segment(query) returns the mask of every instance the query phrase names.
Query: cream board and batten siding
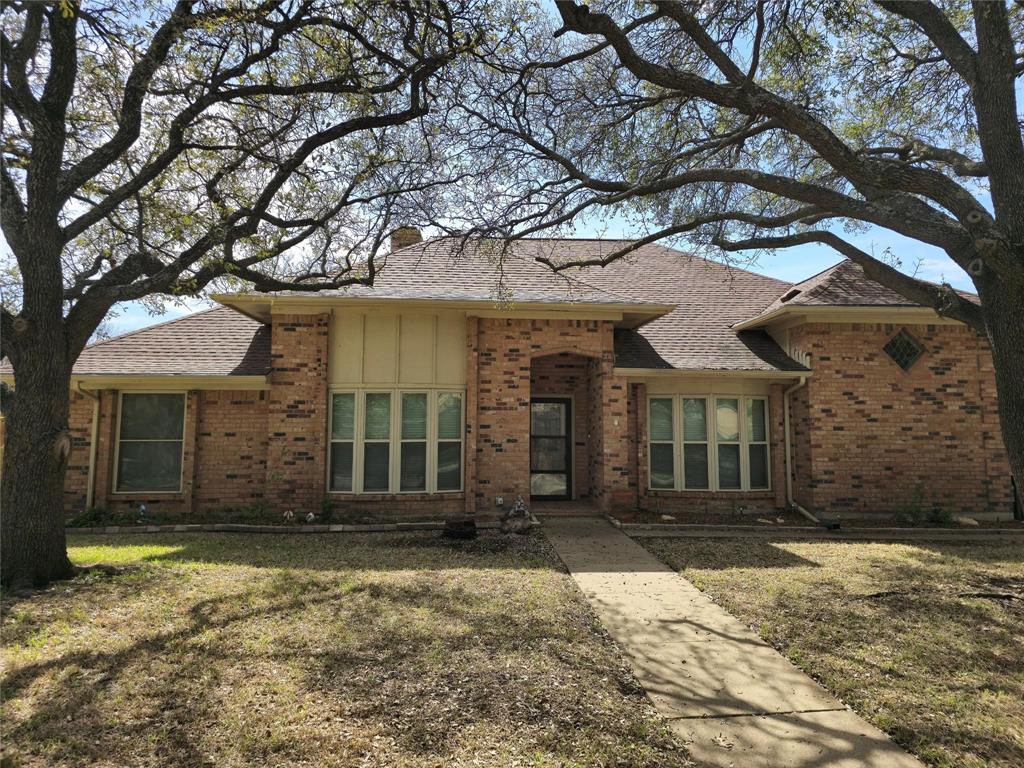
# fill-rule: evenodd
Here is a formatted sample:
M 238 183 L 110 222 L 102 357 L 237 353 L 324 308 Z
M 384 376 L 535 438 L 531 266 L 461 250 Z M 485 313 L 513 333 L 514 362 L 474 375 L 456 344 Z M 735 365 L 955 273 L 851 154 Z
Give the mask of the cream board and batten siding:
M 380 387 L 463 389 L 466 381 L 466 315 L 458 311 L 432 313 L 412 312 L 384 312 L 372 309 L 335 309 L 331 318 L 328 364 L 329 385 L 332 389 Z

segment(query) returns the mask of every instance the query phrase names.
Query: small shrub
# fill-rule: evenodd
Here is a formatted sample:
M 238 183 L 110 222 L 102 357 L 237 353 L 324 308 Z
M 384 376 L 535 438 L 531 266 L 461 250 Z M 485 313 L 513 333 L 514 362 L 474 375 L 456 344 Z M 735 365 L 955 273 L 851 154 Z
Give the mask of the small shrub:
M 918 484 L 903 503 L 898 513 L 899 519 L 914 525 L 918 525 L 926 520 L 927 513 L 923 505 L 924 488 L 923 484 Z
M 334 514 L 334 503 L 329 497 L 325 495 L 322 501 L 321 508 L 320 521 L 324 524 L 329 524 L 332 522 Z
M 946 509 L 936 506 L 934 506 L 929 512 L 927 518 L 929 523 L 941 525 L 948 525 L 952 524 L 954 517 L 953 513 Z
M 65 526 L 73 528 L 100 527 L 114 524 L 112 515 L 105 509 L 101 507 L 89 507 L 73 514 L 66 519 Z

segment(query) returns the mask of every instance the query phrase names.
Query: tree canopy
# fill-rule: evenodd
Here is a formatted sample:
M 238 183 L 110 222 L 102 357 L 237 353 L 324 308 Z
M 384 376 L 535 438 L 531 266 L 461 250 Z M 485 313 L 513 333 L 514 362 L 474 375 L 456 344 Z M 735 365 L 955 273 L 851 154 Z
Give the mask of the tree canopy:
M 272 0 L 256 3 L 187 2 L 142 4 L 4 3 L 2 23 L 3 88 L 2 229 L 13 258 L 3 290 L 3 353 L 18 358 L 14 318 L 43 286 L 60 285 L 73 356 L 114 303 L 158 295 L 196 294 L 217 281 L 243 281 L 261 290 L 301 287 L 316 289 L 372 281 L 376 256 L 390 229 L 431 208 L 432 192 L 464 174 L 439 127 L 449 109 L 438 95 L 458 96 L 458 83 L 439 91 L 437 84 L 460 57 L 484 42 L 486 12 L 478 0 L 405 3 Z M 60 257 L 47 263 L 37 253 L 42 243 Z
M 933 4 L 912 2 L 718 0 L 708 3 L 579 3 L 559 0 L 558 19 L 524 26 L 501 62 L 481 71 L 475 84 L 482 95 L 469 109 L 480 127 L 479 143 L 504 170 L 508 180 L 499 195 L 487 195 L 481 217 L 491 231 L 522 235 L 568 225 L 594 212 L 624 211 L 648 234 L 637 244 L 673 237 L 718 254 L 820 242 L 864 266 L 866 273 L 912 299 L 984 331 L 985 323 L 980 307 L 949 288 L 913 279 L 878 254 L 868 254 L 843 238 L 843 231 L 878 225 L 943 250 L 977 283 L 984 303 L 983 273 L 1019 283 L 1024 280 L 1019 248 L 1024 236 L 1024 155 L 1013 89 L 1023 71 L 1024 9 L 994 2 Z M 620 249 L 596 261 L 604 264 L 625 254 Z

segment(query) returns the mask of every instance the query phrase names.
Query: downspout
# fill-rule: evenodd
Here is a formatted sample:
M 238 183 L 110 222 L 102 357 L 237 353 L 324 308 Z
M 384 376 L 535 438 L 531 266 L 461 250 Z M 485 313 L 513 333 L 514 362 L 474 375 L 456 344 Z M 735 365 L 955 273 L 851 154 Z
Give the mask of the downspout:
M 94 485 L 97 450 L 97 443 L 100 408 L 100 398 L 98 394 L 83 389 L 80 380 L 76 385 L 76 391 L 82 395 L 93 400 L 93 407 L 90 440 L 90 449 L 86 497 L 85 509 L 93 508 L 94 501 Z
M 795 501 L 793 494 L 793 483 L 791 467 L 791 439 L 790 394 L 806 386 L 807 382 L 807 376 L 801 376 L 798 382 L 786 389 L 783 394 L 784 416 L 784 444 L 786 480 L 786 498 L 790 508 L 797 510 L 805 517 L 816 524 L 822 525 L 821 521 L 810 512 Z

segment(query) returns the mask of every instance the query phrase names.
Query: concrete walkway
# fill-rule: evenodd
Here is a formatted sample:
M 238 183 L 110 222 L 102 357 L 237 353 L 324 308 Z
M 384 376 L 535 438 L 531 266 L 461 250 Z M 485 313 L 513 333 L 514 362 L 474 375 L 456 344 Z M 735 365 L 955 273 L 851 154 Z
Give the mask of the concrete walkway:
M 544 518 L 542 528 L 611 636 L 625 649 L 637 677 L 660 713 L 669 720 L 674 730 L 686 740 L 692 757 L 703 765 L 754 768 L 922 768 L 922 764 L 850 710 L 705 595 L 603 519 Z

